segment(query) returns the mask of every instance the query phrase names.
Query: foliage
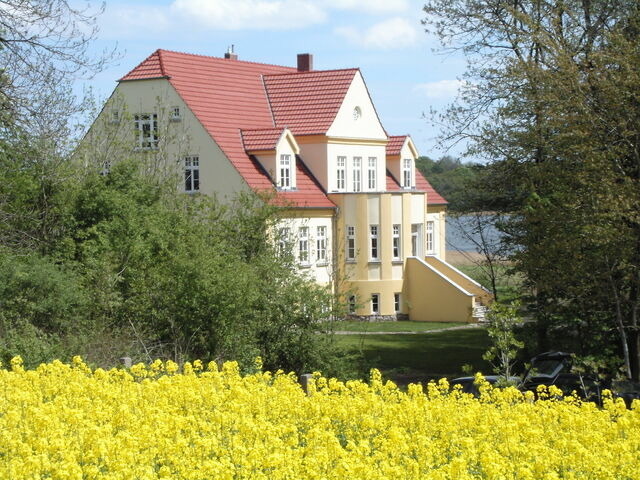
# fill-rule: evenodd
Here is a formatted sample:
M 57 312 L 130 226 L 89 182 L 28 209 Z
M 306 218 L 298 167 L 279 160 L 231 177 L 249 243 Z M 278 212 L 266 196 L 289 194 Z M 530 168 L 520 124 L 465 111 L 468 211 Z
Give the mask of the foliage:
M 563 400 L 555 387 L 539 391 L 536 402 L 532 392 L 522 393 L 512 388 L 501 390 L 482 384 L 480 398 L 450 390 L 446 380 L 425 386 L 411 385 L 405 394 L 372 370 L 369 384 L 356 380 L 345 383 L 315 375 L 306 396 L 291 374 L 261 372 L 241 377 L 236 363 L 226 363 L 220 371 L 214 363 L 207 368 L 198 360 L 179 368 L 174 362 L 139 364 L 128 370 L 91 370 L 77 357 L 70 366 L 58 361 L 25 371 L 17 358 L 11 362 L 10 370 L 0 370 L 0 408 L 5 414 L 0 417 L 0 476 L 4 478 L 138 478 L 143 479 L 182 478 L 268 478 L 353 479 L 424 478 L 461 480 L 511 478 L 526 480 L 545 478 L 588 478 L 626 480 L 637 478 L 640 418 L 639 409 L 627 410 L 623 402 L 607 399 L 603 409 L 570 397 Z
M 470 153 L 490 159 L 484 198 L 495 192 L 510 202 L 498 202 L 499 210 L 511 214 L 504 227 L 514 266 L 521 272 L 534 295 L 528 307 L 537 320 L 539 347 L 544 350 L 553 335 L 581 339 L 581 356 L 609 354 L 615 344 L 627 376 L 636 379 L 640 374 L 640 330 L 638 326 L 640 307 L 640 166 L 639 123 L 640 59 L 640 10 L 636 1 L 569 2 L 480 0 L 460 1 L 431 0 L 425 7 L 427 27 L 436 32 L 449 48 L 462 50 L 470 59 L 466 83 L 457 104 L 448 111 L 449 137 L 470 140 Z
M 6 167 L 4 179 L 18 178 L 6 192 L 7 222 L 0 231 L 5 231 L 0 296 L 4 358 L 20 352 L 31 366 L 63 354 L 81 353 L 100 365 L 112 365 L 121 355 L 145 360 L 161 357 L 181 362 L 194 357 L 219 360 L 236 359 L 246 366 L 259 354 L 268 368 L 301 371 L 324 367 L 335 373 L 341 368 L 330 335 L 317 335 L 331 331 L 334 300 L 330 292 L 295 270 L 292 255 L 277 254 L 270 234 L 279 220 L 279 209 L 270 205 L 268 199 L 246 194 L 230 205 L 222 205 L 209 197 L 180 195 L 175 190 L 175 178 L 146 176 L 135 161 L 119 161 L 107 175 L 65 166 L 53 173 L 68 172 L 64 179 L 47 193 L 48 216 L 49 235 L 39 236 L 43 216 L 37 202 L 44 181 L 52 176 L 39 177 L 40 162 L 33 169 L 24 160 L 18 173 Z M 14 231 L 25 233 L 24 237 L 9 234 Z
M 83 111 L 87 102 L 77 102 L 72 93 L 72 82 L 78 78 L 88 78 L 100 71 L 114 58 L 113 52 L 104 52 L 98 56 L 89 53 L 98 32 L 96 20 L 105 6 L 94 8 L 88 3 L 83 7 L 67 0 L 1 0 L 0 5 L 0 103 L 3 113 L 10 113 L 0 117 L 0 125 L 13 124 L 24 128 L 40 138 L 48 140 L 53 148 L 64 148 L 68 139 L 70 117 Z
M 483 356 L 484 360 L 491 362 L 494 368 L 494 372 L 502 377 L 507 383 L 513 375 L 513 369 L 519 350 L 524 347 L 524 343 L 516 338 L 515 334 L 515 330 L 522 322 L 519 312 L 520 305 L 517 301 L 510 304 L 505 304 L 496 302 L 491 305 L 487 314 L 487 331 L 488 335 L 491 340 L 491 346 Z
M 448 208 L 454 212 L 459 211 L 464 205 L 464 198 L 465 186 L 475 179 L 479 172 L 482 166 L 474 164 L 463 163 L 458 159 L 448 156 L 443 156 L 437 161 L 425 156 L 421 156 L 416 161 L 416 166 L 419 170 L 432 185 L 449 203 Z

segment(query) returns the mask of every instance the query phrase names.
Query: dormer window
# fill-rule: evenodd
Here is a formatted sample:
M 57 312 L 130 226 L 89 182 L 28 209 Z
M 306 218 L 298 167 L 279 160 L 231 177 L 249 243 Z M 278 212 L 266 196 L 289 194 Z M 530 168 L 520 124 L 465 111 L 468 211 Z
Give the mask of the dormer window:
M 413 163 L 411 159 L 403 159 L 402 181 L 403 181 L 402 187 L 407 189 L 412 188 L 413 184 L 413 169 L 412 163 Z
M 291 155 L 287 154 L 281 154 L 279 162 L 279 172 L 278 185 L 280 189 L 287 190 L 291 189 Z

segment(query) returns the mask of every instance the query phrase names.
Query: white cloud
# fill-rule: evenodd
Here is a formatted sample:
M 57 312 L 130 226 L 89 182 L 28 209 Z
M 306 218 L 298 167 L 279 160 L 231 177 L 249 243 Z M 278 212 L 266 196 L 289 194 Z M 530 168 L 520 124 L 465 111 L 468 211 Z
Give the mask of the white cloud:
M 170 7 L 173 12 L 205 27 L 229 30 L 252 29 L 295 29 L 326 21 L 326 12 L 312 0 L 175 0 Z
M 133 38 L 154 32 L 160 32 L 169 29 L 172 22 L 167 14 L 166 8 L 149 6 L 138 6 L 118 5 L 114 7 L 107 6 L 105 13 L 99 18 L 102 37 L 119 39 L 126 38 Z
M 442 99 L 455 97 L 461 87 L 467 85 L 466 81 L 455 79 L 449 79 L 443 80 L 420 84 L 414 87 L 414 90 L 422 93 L 426 98 L 433 99 Z
M 372 26 L 365 30 L 360 30 L 354 27 L 340 27 L 335 29 L 336 33 L 342 36 L 352 43 L 366 48 L 387 50 L 415 45 L 419 38 L 419 33 L 415 25 L 402 18 L 397 17 L 383 21 Z
M 371 13 L 375 14 L 390 13 L 398 13 L 406 11 L 408 8 L 409 4 L 408 0 L 319 0 L 319 4 L 333 9 L 352 10 L 356 10 L 362 13 Z

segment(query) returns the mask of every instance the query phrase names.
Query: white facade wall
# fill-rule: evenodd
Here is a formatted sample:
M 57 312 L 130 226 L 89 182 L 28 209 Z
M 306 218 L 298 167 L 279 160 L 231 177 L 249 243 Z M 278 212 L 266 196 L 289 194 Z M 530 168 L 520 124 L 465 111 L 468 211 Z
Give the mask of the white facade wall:
M 304 143 L 304 137 L 299 137 L 300 155 L 305 164 L 325 190 L 327 190 L 328 179 L 327 160 L 327 143 Z
M 283 219 L 278 225 L 278 229 L 284 228 L 288 228 L 290 233 L 290 243 L 294 257 L 298 260 L 299 248 L 299 239 L 300 228 L 304 227 L 308 228 L 308 234 L 309 260 L 307 264 L 299 264 L 299 271 L 320 284 L 330 284 L 332 280 L 333 268 L 333 225 L 332 217 L 304 217 Z M 318 234 L 318 227 L 324 227 L 326 234 L 326 261 L 320 261 L 318 258 L 318 250 L 317 246 Z
M 353 169 L 353 157 L 361 157 L 360 174 L 360 180 L 361 192 L 366 192 L 371 191 L 380 192 L 386 190 L 386 168 L 385 163 L 386 149 L 385 145 L 365 144 L 340 143 L 332 142 L 327 145 L 326 164 L 328 183 L 328 188 L 325 187 L 328 192 L 354 192 L 353 183 L 354 172 Z M 338 156 L 342 156 L 346 157 L 346 188 L 343 190 L 338 190 L 336 175 L 337 169 L 337 162 Z M 376 158 L 376 188 L 370 189 L 368 185 L 368 159 L 371 157 Z
M 353 80 L 346 94 L 343 102 L 331 126 L 325 134 L 329 137 L 351 138 L 365 140 L 387 140 L 387 136 L 381 124 L 361 74 L 357 71 Z M 359 112 L 359 115 L 355 113 L 357 108 Z

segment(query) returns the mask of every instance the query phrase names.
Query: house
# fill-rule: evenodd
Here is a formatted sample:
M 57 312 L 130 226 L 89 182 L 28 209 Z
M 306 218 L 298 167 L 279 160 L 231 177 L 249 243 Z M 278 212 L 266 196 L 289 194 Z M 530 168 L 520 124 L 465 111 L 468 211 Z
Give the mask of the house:
M 241 191 L 274 191 L 287 206 L 287 213 L 277 233 L 283 240 L 292 239 L 300 268 L 319 282 L 348 293 L 353 315 L 370 318 L 406 318 L 423 321 L 473 321 L 491 297 L 486 290 L 445 261 L 445 201 L 414 166 L 419 153 L 409 135 L 389 136 L 381 123 L 359 68 L 315 71 L 311 54 L 298 55 L 296 68 L 241 61 L 233 51 L 220 58 L 157 50 L 122 78 L 98 118 L 123 130 L 141 157 L 151 154 L 180 170 L 183 180 L 179 188 L 187 193 L 199 192 L 227 199 Z M 104 135 L 97 121 L 89 132 L 98 139 Z

